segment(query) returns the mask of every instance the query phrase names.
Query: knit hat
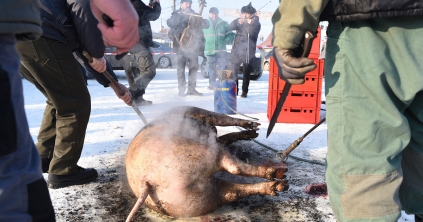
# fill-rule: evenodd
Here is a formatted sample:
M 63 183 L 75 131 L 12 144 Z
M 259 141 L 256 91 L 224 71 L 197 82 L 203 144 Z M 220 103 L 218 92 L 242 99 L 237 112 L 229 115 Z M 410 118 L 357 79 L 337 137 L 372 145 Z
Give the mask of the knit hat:
M 251 5 L 251 1 L 247 6 L 243 6 L 241 9 L 241 13 L 255 14 L 256 13 L 256 9 Z
M 215 7 L 211 7 L 209 11 L 209 13 L 218 14 L 219 12 L 219 10 Z
M 192 0 L 181 0 L 180 3 L 187 2 L 192 3 Z

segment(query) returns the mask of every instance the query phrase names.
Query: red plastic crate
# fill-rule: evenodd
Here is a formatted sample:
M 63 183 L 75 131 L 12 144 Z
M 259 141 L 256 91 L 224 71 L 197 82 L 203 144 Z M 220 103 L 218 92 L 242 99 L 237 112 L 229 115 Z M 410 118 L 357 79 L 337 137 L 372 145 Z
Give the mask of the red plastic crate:
M 310 108 L 305 108 L 287 107 L 283 107 L 278 117 L 276 122 L 279 123 L 304 123 L 315 124 L 319 122 L 320 120 L 320 107 Z M 275 106 L 273 106 L 268 109 L 268 117 L 270 120 L 272 116 L 275 108 Z
M 322 76 L 315 75 L 311 75 L 307 74 L 305 77 L 305 80 L 304 84 L 298 85 L 292 85 L 290 90 L 293 91 L 322 91 Z M 282 90 L 284 87 L 286 83 L 284 80 L 280 79 L 278 75 L 276 74 L 269 74 L 269 89 L 278 90 Z
M 292 107 L 320 107 L 321 100 L 321 96 L 322 92 L 312 91 L 289 91 L 288 95 L 285 101 L 283 106 Z M 268 103 L 274 106 L 276 105 L 280 98 L 280 93 L 281 95 L 282 90 L 269 90 L 269 94 Z

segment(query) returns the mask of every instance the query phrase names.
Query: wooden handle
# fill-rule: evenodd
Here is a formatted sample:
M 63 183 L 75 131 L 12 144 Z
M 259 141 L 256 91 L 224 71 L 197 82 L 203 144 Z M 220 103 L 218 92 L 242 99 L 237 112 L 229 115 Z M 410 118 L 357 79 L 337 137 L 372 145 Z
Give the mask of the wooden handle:
M 119 84 L 107 71 L 102 72 L 103 75 L 117 88 L 120 96 L 123 96 L 125 93 L 125 91 L 121 88 Z M 92 57 L 88 52 L 84 51 L 82 53 L 87 59 L 91 64 L 93 62 L 93 58 Z

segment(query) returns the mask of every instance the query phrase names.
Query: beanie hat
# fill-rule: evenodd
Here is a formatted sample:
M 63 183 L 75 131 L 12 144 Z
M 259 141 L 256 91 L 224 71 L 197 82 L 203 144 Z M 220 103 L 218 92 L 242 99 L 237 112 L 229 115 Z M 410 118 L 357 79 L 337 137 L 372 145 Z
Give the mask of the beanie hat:
M 241 9 L 241 13 L 255 14 L 256 13 L 256 9 L 251 5 L 251 1 L 247 6 L 243 6 Z
M 218 14 L 219 12 L 219 10 L 215 7 L 211 7 L 209 11 L 209 13 Z
M 192 0 L 181 0 L 180 3 L 187 2 L 192 3 Z

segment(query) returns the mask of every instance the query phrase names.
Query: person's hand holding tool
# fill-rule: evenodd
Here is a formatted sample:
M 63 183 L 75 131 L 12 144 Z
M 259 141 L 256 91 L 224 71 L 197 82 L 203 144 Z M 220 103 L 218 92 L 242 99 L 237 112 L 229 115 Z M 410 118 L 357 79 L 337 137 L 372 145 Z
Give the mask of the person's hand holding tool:
M 313 60 L 305 56 L 300 56 L 305 53 L 303 51 L 305 50 L 303 49 L 310 50 L 311 46 L 305 45 L 304 46 L 296 49 L 287 49 L 275 48 L 274 51 L 275 61 L 277 62 L 280 69 L 278 73 L 280 78 L 292 84 L 304 84 L 304 76 L 309 72 L 313 70 L 317 67 Z M 312 42 L 305 41 L 305 44 L 312 44 Z
M 100 58 L 94 58 L 94 56 L 92 62 L 89 62 L 89 65 L 95 70 L 100 73 L 104 72 L 106 69 L 106 61 L 104 57 Z
M 115 94 L 129 106 L 133 105 L 132 104 L 132 97 L 131 93 L 130 93 L 128 88 L 123 85 L 117 82 L 118 86 L 111 83 L 108 85 L 114 90 Z M 121 93 L 123 90 L 124 94 L 122 96 Z

